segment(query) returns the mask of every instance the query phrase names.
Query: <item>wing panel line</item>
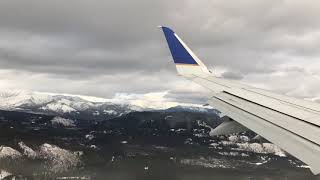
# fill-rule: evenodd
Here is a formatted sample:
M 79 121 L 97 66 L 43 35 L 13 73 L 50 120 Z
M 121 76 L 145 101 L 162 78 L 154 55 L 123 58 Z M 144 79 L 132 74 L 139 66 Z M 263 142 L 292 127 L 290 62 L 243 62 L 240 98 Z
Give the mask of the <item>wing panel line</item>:
M 249 102 L 260 106 L 274 111 L 287 116 L 294 118 L 298 120 L 303 121 L 307 123 L 315 126 L 320 127 L 319 125 L 315 124 L 300 118 L 298 118 L 289 114 L 284 113 L 275 109 L 273 109 L 269 107 L 262 105 L 247 99 L 241 97 L 233 94 L 227 91 L 222 91 L 225 93 L 236 97 Z

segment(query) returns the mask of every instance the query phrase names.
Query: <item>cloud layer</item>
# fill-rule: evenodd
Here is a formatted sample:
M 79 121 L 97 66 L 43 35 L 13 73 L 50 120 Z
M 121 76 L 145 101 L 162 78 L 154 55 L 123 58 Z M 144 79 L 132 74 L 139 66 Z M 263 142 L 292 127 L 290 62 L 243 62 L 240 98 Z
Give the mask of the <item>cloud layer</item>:
M 72 93 L 110 98 L 117 93 L 142 93 L 168 91 L 167 97 L 189 102 L 195 101 L 200 102 L 204 101 L 204 90 L 197 86 L 176 76 L 170 55 L 161 33 L 156 27 L 160 25 L 166 25 L 172 27 L 217 75 L 233 79 L 241 79 L 249 84 L 304 98 L 312 98 L 320 96 L 320 85 L 319 81 L 320 59 L 319 47 L 320 43 L 320 2 L 309 0 L 251 0 L 235 1 L 211 0 L 197 1 L 185 0 L 171 1 L 167 0 L 159 1 L 139 0 L 135 1 L 113 0 L 104 1 L 96 0 L 58 0 L 54 1 L 42 0 L 21 1 L 17 0 L 1 0 L 0 5 L 0 88 L 13 88 L 62 93 Z

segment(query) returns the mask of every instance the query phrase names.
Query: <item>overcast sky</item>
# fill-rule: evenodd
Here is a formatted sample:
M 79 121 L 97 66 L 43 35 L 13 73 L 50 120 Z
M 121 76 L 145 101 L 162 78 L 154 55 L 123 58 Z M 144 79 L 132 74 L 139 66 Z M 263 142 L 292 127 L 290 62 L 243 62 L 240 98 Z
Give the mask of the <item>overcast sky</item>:
M 164 95 L 170 99 L 189 102 L 200 102 L 204 101 L 203 89 L 177 76 L 168 50 L 162 34 L 156 26 L 163 25 L 171 27 L 218 76 L 241 80 L 252 85 L 273 90 L 293 96 L 304 98 L 311 98 L 320 97 L 320 1 L 310 0 L 242 0 L 237 1 L 217 0 L 203 0 L 199 1 L 191 0 L 163 0 L 159 1 L 143 0 L 128 1 L 118 0 L 0 0 L 0 89 L 25 89 L 38 91 L 87 95 L 111 98 L 117 93 L 135 93 L 139 94 L 168 91 Z

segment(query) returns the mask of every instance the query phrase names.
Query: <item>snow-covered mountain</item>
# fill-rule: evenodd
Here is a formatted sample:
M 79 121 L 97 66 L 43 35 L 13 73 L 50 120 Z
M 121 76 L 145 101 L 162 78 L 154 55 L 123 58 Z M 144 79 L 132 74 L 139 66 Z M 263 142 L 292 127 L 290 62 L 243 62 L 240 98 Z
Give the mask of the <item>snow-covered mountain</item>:
M 77 112 L 81 111 L 90 110 L 89 109 L 98 111 L 101 109 L 107 109 L 110 111 L 105 111 L 102 113 L 108 113 L 112 110 L 112 113 L 117 112 L 132 110 L 139 110 L 139 108 L 132 106 L 128 104 L 117 104 L 110 102 L 105 101 L 99 102 L 92 102 L 76 96 L 61 95 L 55 94 L 45 93 L 26 91 L 2 91 L 0 94 L 0 108 L 4 110 L 28 110 L 37 112 L 41 112 L 68 113 Z
M 172 102 L 160 102 L 158 106 L 146 106 L 149 104 L 154 104 L 154 100 L 146 99 L 129 99 L 126 97 L 116 97 L 112 99 L 106 99 L 94 97 L 75 95 L 56 94 L 50 93 L 36 92 L 20 90 L 2 90 L 0 93 L 0 110 L 23 111 L 56 115 L 79 118 L 80 117 L 92 119 L 105 119 L 117 117 L 130 112 L 135 111 L 165 110 L 172 111 L 193 111 L 206 112 L 213 111 L 213 109 L 209 107 L 202 107 L 201 105 L 191 104 L 187 104 Z

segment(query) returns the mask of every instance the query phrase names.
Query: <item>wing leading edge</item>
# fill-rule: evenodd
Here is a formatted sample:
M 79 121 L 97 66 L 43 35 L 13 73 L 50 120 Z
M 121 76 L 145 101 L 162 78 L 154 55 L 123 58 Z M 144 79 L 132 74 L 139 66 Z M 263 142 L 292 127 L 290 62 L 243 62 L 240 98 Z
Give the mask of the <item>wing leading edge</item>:
M 168 44 L 170 51 L 179 74 L 210 90 L 212 93 L 209 98 L 209 104 L 210 104 L 238 123 L 226 123 L 222 125 L 224 127 L 218 127 L 213 134 L 218 134 L 225 130 L 225 132 L 232 132 L 228 129 L 228 124 L 232 124 L 231 129 L 242 129 L 235 126 L 245 126 L 260 135 L 310 166 L 311 171 L 315 174 L 320 174 L 320 104 L 312 102 L 301 100 L 248 86 L 237 82 L 215 77 L 210 72 L 202 62 L 179 37 L 170 28 L 161 26 Z

